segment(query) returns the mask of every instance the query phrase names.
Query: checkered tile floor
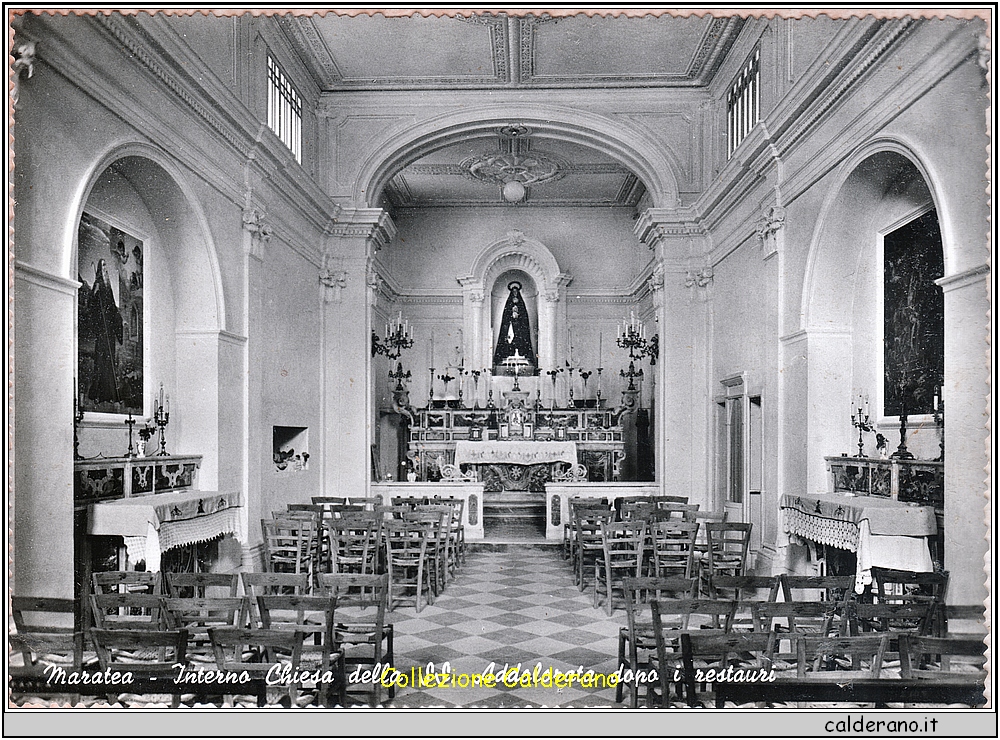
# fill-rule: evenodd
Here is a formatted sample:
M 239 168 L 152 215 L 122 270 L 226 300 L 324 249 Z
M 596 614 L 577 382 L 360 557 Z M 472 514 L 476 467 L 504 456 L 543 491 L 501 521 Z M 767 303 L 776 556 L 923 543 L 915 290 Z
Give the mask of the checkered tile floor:
M 493 662 L 495 672 L 520 663 L 522 670 L 532 670 L 540 662 L 542 672 L 551 667 L 565 672 L 581 668 L 605 674 L 617 670 L 617 635 L 626 621 L 621 605 L 609 618 L 602 603 L 600 609 L 593 609 L 593 585 L 581 593 L 573 583 L 572 569 L 557 549 L 520 549 L 513 544 L 508 552 L 470 551 L 468 560 L 435 603 L 416 614 L 412 606 L 399 607 L 388 616 L 395 626 L 395 668 L 404 673 L 433 661 L 438 670 L 447 661 L 453 673 L 481 673 Z M 616 707 L 613 688 L 582 688 L 578 683 L 570 687 L 423 688 L 401 687 L 387 707 Z

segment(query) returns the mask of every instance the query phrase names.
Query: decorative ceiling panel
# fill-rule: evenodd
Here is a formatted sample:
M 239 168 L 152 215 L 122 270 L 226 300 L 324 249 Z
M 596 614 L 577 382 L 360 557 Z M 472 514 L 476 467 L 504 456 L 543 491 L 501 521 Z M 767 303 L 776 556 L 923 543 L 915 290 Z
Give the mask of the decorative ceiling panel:
M 745 22 L 740 18 L 649 16 L 640 18 L 575 16 L 562 18 L 544 16 L 509 17 L 503 14 L 482 14 L 465 19 L 415 16 L 385 18 L 381 15 L 340 16 L 330 13 L 282 17 L 280 24 L 324 91 L 524 87 L 690 87 L 707 85 Z

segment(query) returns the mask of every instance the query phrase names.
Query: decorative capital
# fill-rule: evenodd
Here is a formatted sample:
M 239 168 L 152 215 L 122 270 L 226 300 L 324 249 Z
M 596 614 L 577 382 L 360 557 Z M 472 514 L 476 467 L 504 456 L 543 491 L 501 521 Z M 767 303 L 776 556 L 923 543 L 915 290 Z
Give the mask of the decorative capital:
M 14 60 L 11 67 L 14 77 L 11 93 L 12 104 L 17 105 L 21 77 L 21 73 L 27 71 L 27 78 L 33 77 L 33 66 L 36 59 L 36 42 L 29 40 L 19 40 L 14 43 L 11 53 Z
M 243 229 L 251 236 L 248 245 L 249 254 L 256 259 L 263 260 L 264 252 L 264 247 L 270 240 L 272 233 L 265 211 L 251 207 L 243 209 L 242 218 Z
M 663 291 L 665 283 L 664 268 L 663 264 L 659 263 L 654 268 L 648 280 L 648 285 L 652 298 L 654 309 L 658 310 L 662 308 L 663 300 Z
M 325 303 L 335 302 L 338 303 L 342 301 L 342 290 L 347 287 L 348 271 L 341 269 L 331 269 L 328 267 L 324 267 L 320 270 L 319 277 L 322 296 Z
M 694 287 L 705 288 L 714 280 L 714 271 L 711 265 L 697 271 L 687 271 L 684 286 L 690 288 Z
M 674 209 L 650 208 L 641 214 L 634 228 L 634 232 L 641 242 L 647 245 L 648 249 L 655 250 L 664 239 L 674 237 L 682 237 L 703 235 L 704 231 L 697 213 L 690 208 Z
M 771 206 L 764 209 L 762 216 L 757 222 L 756 231 L 757 237 L 764 248 L 767 255 L 777 251 L 777 241 L 776 237 L 779 231 L 783 228 L 785 220 L 785 209 L 780 206 Z
M 377 273 L 375 269 L 369 268 L 366 278 L 369 305 L 376 306 L 379 291 L 384 281 L 382 277 Z

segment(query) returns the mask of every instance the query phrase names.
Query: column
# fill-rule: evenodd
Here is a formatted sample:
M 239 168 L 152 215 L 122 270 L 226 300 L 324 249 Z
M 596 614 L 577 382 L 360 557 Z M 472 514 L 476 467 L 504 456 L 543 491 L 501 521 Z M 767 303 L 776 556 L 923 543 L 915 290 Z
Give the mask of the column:
M 373 269 L 373 258 L 377 251 L 388 246 L 395 233 L 395 227 L 389 215 L 381 209 L 345 209 L 328 229 L 324 251 L 324 263 L 319 277 L 323 304 L 323 425 L 321 442 L 324 495 L 363 497 L 369 490 L 375 410 L 371 369 L 371 308 L 376 296 L 379 279 Z

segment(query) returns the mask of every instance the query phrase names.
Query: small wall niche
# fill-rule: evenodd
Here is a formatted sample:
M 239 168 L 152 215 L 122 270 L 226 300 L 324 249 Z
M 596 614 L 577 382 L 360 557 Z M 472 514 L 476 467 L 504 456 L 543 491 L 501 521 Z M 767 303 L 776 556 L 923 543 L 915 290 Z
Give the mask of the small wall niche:
M 309 454 L 308 427 L 278 426 L 273 426 L 273 462 L 278 472 L 294 472 L 308 469 Z

